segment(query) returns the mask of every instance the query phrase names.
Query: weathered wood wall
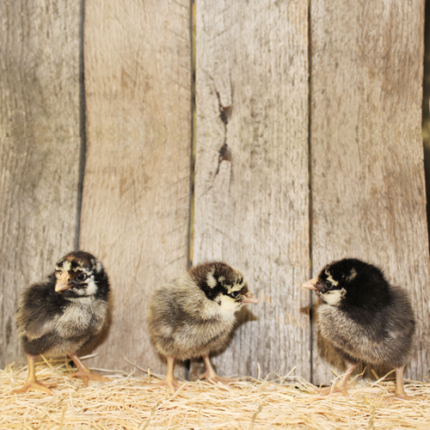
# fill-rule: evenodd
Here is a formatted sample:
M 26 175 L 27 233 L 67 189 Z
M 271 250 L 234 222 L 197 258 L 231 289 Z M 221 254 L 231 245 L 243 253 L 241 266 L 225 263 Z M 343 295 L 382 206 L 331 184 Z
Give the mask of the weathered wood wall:
M 103 261 L 110 277 L 113 290 L 113 322 L 108 338 L 98 350 L 100 356 L 92 362 L 110 368 L 130 368 L 124 357 L 136 364 L 160 372 L 163 368 L 150 342 L 146 319 L 148 300 L 153 289 L 161 283 L 170 280 L 187 269 L 190 194 L 191 140 L 190 118 L 191 113 L 190 5 L 188 1 L 161 3 L 155 0 L 142 2 L 123 2 L 104 0 L 85 3 L 85 80 L 87 115 L 87 155 L 84 184 L 80 241 L 80 247 L 94 253 Z
M 101 258 L 111 278 L 113 293 L 113 325 L 91 364 L 98 367 L 130 369 L 127 359 L 146 369 L 163 372 L 163 364 L 150 344 L 146 322 L 147 301 L 154 287 L 179 275 L 189 264 L 189 247 L 193 244 L 192 263 L 221 258 L 243 271 L 261 302 L 241 314 L 241 323 L 229 348 L 213 360 L 223 374 L 266 375 L 270 370 L 283 375 L 297 365 L 296 373 L 319 384 L 332 380 L 330 366 L 342 366 L 315 332 L 312 351 L 308 294 L 299 286 L 313 272 L 314 276 L 327 261 L 350 255 L 381 264 L 390 280 L 410 290 L 418 318 L 418 348 L 408 375 L 421 379 L 430 366 L 428 247 L 424 189 L 422 141 L 420 137 L 423 42 L 423 0 L 387 3 L 381 0 L 357 2 L 311 0 L 309 13 L 308 0 L 254 2 L 196 1 L 195 124 L 192 120 L 191 2 L 142 2 L 86 1 L 84 11 L 80 2 L 33 1 L 1 3 L 0 47 L 0 144 L 0 213 L 1 219 L 0 362 L 2 366 L 21 355 L 14 330 L 13 307 L 21 288 L 49 273 L 58 258 L 78 245 Z M 84 44 L 85 93 L 80 85 L 80 44 Z M 191 167 L 193 125 L 195 146 L 195 171 Z M 82 200 L 80 200 L 80 169 L 85 167 Z M 81 152 L 85 154 L 85 166 L 81 166 Z
M 354 256 L 381 265 L 390 281 L 409 290 L 416 312 L 418 349 L 408 370 L 410 377 L 421 379 L 428 371 L 430 348 L 430 319 L 429 266 L 421 128 L 421 113 L 424 5 L 422 0 L 403 2 L 354 2 L 313 0 L 311 12 L 312 45 L 311 140 L 312 162 L 312 262 L 315 275 L 327 262 L 346 256 Z M 314 353 L 314 380 L 319 383 L 333 379 L 329 368 L 337 362 L 331 350 L 315 332 Z
M 17 298 L 25 286 L 42 278 L 51 271 L 56 260 L 74 248 L 77 230 L 79 176 L 81 144 L 80 103 L 80 34 L 81 6 L 79 0 L 59 1 L 16 0 L 0 2 L 0 223 L 0 363 L 1 367 L 22 355 L 15 328 L 15 306 Z
M 307 1 L 258 3 L 215 1 L 197 3 L 196 30 L 197 63 L 196 72 L 196 105 L 197 111 L 195 184 L 194 263 L 215 259 L 224 260 L 243 271 L 251 290 L 261 299 L 259 305 L 251 306 L 231 345 L 224 354 L 214 360 L 223 373 L 257 375 L 259 364 L 262 376 L 274 369 L 284 375 L 296 365 L 298 374 L 310 377 L 310 338 L 309 315 L 305 309 L 309 303 L 308 292 L 298 287 L 309 275 L 308 112 Z

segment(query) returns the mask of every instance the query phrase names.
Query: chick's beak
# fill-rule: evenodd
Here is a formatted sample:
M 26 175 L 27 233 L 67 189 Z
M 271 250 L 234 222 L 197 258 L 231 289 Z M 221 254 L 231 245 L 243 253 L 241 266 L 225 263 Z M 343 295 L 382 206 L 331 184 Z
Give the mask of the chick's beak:
M 252 294 L 254 293 L 248 292 L 242 299 L 242 303 L 251 303 L 256 304 L 258 303 L 258 299 Z
M 302 286 L 303 287 L 311 290 L 318 291 L 318 290 L 315 285 L 316 285 L 317 281 L 318 281 L 318 277 L 316 277 L 304 283 Z
M 65 290 L 70 289 L 71 286 L 68 283 L 69 277 L 67 272 L 63 272 L 60 277 L 59 279 L 58 277 L 55 287 L 55 291 L 58 292 Z

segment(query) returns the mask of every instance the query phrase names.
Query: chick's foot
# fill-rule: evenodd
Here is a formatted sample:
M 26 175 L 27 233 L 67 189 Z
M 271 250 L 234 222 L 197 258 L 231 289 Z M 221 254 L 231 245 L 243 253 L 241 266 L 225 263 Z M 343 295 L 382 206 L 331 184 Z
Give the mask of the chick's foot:
M 35 364 L 36 356 L 28 354 L 26 354 L 27 358 L 28 368 L 28 376 L 24 386 L 19 389 L 12 391 L 12 394 L 17 394 L 26 392 L 30 390 L 42 391 L 48 394 L 53 395 L 52 391 L 46 386 L 42 383 L 36 379 Z
M 396 376 L 396 386 L 394 396 L 395 399 L 408 400 L 412 400 L 412 398 L 408 396 L 407 395 L 404 389 L 403 380 L 403 375 L 405 366 L 401 367 L 395 368 Z
M 90 370 L 89 372 L 83 371 L 79 371 L 68 376 L 72 377 L 81 378 L 83 382 L 85 387 L 87 387 L 90 380 L 103 382 L 107 382 L 111 381 L 111 379 L 98 374 L 92 373 Z
M 401 393 L 395 393 L 392 398 L 392 399 L 409 400 L 413 400 L 413 397 L 408 396 L 405 392 Z
M 108 382 L 112 380 L 111 379 L 98 374 L 92 373 L 90 369 L 83 364 L 76 354 L 68 354 L 75 364 L 78 370 L 78 372 L 71 374 L 70 377 L 76 377 L 82 379 L 85 387 L 87 387 L 89 380 L 104 382 Z
M 392 403 L 396 401 L 401 400 L 406 401 L 413 400 L 413 397 L 411 397 L 405 394 L 393 394 L 395 395 L 385 397 L 383 398 L 383 402 L 386 403 Z
M 325 396 L 336 393 L 341 393 L 345 396 L 349 395 L 348 394 L 348 390 L 353 387 L 349 385 L 336 385 L 334 386 L 321 388 L 317 388 L 315 389 L 321 396 Z
M 178 382 L 175 378 L 170 378 L 166 377 L 163 381 L 153 384 L 156 386 L 164 386 L 168 387 L 172 394 L 175 393 L 176 390 L 180 388 L 181 385 Z
M 239 380 L 239 378 L 231 378 L 223 377 L 218 375 L 214 372 L 210 372 L 206 371 L 206 372 L 199 376 L 199 379 L 206 379 L 206 381 L 211 381 L 215 383 L 221 382 L 222 383 L 227 384 L 233 382 L 235 382 Z
M 215 383 L 221 382 L 222 383 L 227 384 L 233 382 L 235 382 L 239 380 L 239 378 L 228 378 L 217 375 L 213 367 L 212 366 L 208 355 L 205 355 L 202 357 L 205 364 L 206 369 L 205 373 L 199 376 L 199 379 L 206 379 L 206 381 L 211 381 Z
M 178 382 L 174 377 L 174 366 L 175 358 L 171 356 L 167 356 L 167 372 L 164 380 L 153 385 L 163 386 L 167 386 L 170 390 L 172 394 L 181 386 Z
M 319 395 L 325 396 L 331 394 L 341 392 L 344 396 L 348 396 L 348 390 L 352 387 L 347 383 L 352 373 L 358 365 L 358 362 L 347 362 L 347 370 L 340 381 L 335 385 L 331 387 L 323 388 L 319 388 L 315 390 L 321 394 Z
M 403 381 L 404 365 L 403 367 L 395 368 L 396 374 L 396 384 L 395 391 L 393 396 L 387 397 L 384 398 L 384 402 L 392 402 L 395 400 L 411 400 L 414 398 L 408 397 L 404 389 Z
M 44 392 L 50 395 L 53 395 L 53 392 L 46 386 L 40 382 L 36 380 L 31 381 L 33 380 L 28 381 L 28 379 L 25 384 L 19 389 L 12 391 L 12 394 L 18 394 L 26 392 L 31 390 L 40 391 Z

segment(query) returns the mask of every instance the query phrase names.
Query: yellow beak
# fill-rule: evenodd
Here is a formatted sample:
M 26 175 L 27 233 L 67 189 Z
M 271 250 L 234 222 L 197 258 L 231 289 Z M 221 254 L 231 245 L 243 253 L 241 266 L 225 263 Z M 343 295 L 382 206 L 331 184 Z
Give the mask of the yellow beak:
M 303 287 L 311 290 L 318 291 L 318 290 L 315 285 L 316 285 L 317 281 L 318 281 L 318 277 L 316 277 L 304 283 L 302 286 Z
M 55 287 L 55 291 L 58 292 L 69 289 L 71 288 L 71 284 L 70 286 L 68 282 L 69 280 L 69 276 L 67 271 L 61 274 L 60 278 L 58 278 Z

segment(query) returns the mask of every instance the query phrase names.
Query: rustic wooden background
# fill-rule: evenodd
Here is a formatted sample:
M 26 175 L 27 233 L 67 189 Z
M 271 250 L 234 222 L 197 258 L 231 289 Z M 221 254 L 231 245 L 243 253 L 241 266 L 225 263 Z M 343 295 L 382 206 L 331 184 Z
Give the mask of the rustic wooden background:
M 151 346 L 146 325 L 147 301 L 154 287 L 177 276 L 191 264 L 219 258 L 242 270 L 261 303 L 240 313 L 240 324 L 229 348 L 213 360 L 222 373 L 246 375 L 286 374 L 296 366 L 295 374 L 322 384 L 332 380 L 331 368 L 342 370 L 342 364 L 318 335 L 309 313 L 311 300 L 301 284 L 331 260 L 352 255 L 380 265 L 391 281 L 410 290 L 418 322 L 417 349 L 407 375 L 419 379 L 428 374 L 430 358 L 429 257 L 421 128 L 424 39 L 424 1 L 390 2 L 379 0 L 348 1 L 300 0 L 255 2 L 234 1 L 118 2 L 111 0 L 62 1 L 21 0 L 0 3 L 0 265 L 0 366 L 22 357 L 14 326 L 15 301 L 24 287 L 49 273 L 58 258 L 78 246 L 101 258 L 113 282 L 113 324 L 91 365 L 115 369 L 132 369 L 130 362 L 159 373 L 165 366 Z M 184 367 L 178 366 L 178 376 L 185 376 Z

